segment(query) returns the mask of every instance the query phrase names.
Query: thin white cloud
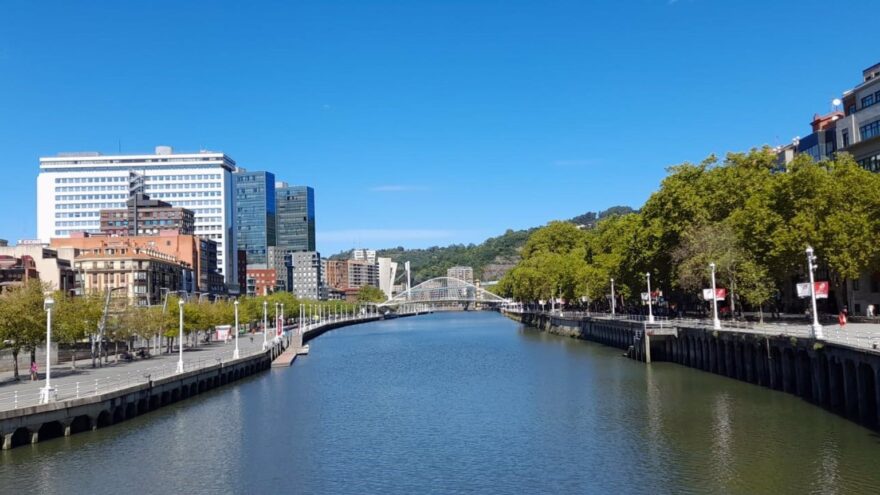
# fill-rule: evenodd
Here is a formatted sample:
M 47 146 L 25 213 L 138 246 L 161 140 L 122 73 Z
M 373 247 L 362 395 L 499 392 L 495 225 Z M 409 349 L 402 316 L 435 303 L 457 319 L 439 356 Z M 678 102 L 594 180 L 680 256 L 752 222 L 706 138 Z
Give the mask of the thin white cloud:
M 370 190 L 373 192 L 402 192 L 419 191 L 426 190 L 426 188 L 422 186 L 406 185 L 400 185 L 393 184 L 389 185 L 383 185 L 372 187 Z
M 349 229 L 344 230 L 317 232 L 317 238 L 318 242 L 352 242 L 357 244 L 382 242 L 396 245 L 406 241 L 447 240 L 460 237 L 465 232 L 451 229 Z

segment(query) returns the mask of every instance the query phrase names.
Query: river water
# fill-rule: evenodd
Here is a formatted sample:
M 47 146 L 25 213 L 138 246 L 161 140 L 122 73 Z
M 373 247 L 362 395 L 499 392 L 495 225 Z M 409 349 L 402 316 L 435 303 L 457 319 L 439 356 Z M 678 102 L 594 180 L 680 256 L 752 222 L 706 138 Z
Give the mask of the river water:
M 297 360 L 291 369 L 273 370 L 109 428 L 0 453 L 0 493 L 343 493 L 348 494 L 505 493 L 880 493 L 880 436 L 786 394 L 667 363 L 642 364 L 622 357 L 619 350 L 533 331 L 494 313 L 444 313 L 359 325 L 329 333 L 311 342 L 311 355 Z

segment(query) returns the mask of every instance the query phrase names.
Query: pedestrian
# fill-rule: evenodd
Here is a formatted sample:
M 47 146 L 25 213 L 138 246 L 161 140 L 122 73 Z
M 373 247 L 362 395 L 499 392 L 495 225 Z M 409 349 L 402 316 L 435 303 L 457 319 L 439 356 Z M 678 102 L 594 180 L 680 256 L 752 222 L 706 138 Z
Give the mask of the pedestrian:
M 867 307 L 867 309 L 866 316 L 870 318 L 870 317 L 874 317 L 874 306 L 873 304 L 869 304 Z
M 845 329 L 847 321 L 847 308 L 843 308 L 840 312 L 838 316 L 838 320 L 841 330 Z
M 38 369 L 36 361 L 32 361 L 31 363 L 30 370 L 31 381 L 37 381 Z

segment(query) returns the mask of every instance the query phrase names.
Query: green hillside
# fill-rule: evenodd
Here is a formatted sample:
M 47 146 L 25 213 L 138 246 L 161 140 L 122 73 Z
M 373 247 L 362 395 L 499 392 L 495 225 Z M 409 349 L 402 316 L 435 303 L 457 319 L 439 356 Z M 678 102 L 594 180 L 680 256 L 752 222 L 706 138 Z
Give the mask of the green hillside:
M 475 279 L 486 281 L 498 280 L 520 260 L 520 251 L 531 233 L 539 227 L 522 230 L 508 230 L 502 235 L 488 239 L 480 244 L 455 244 L 443 247 L 436 246 L 423 249 L 406 249 L 401 246 L 394 248 L 376 250 L 378 256 L 391 258 L 401 264 L 397 273 L 403 273 L 403 262 L 410 261 L 413 274 L 413 285 L 434 277 L 445 276 L 447 268 L 460 265 L 473 267 Z M 568 221 L 586 228 L 593 228 L 598 220 L 608 215 L 628 213 L 634 209 L 624 206 L 616 206 L 600 212 L 587 212 Z M 346 251 L 332 256 L 333 260 L 350 258 L 351 251 Z

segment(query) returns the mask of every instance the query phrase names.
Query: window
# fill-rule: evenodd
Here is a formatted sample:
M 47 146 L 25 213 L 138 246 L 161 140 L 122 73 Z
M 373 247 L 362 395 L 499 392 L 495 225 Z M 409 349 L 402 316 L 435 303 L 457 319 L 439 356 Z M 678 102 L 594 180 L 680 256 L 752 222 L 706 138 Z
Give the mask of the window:
M 861 99 L 861 104 L 862 108 L 865 108 L 871 106 L 876 103 L 875 96 L 874 94 L 869 94 Z
M 860 127 L 861 140 L 866 140 L 880 135 L 880 120 L 875 120 L 875 121 Z

